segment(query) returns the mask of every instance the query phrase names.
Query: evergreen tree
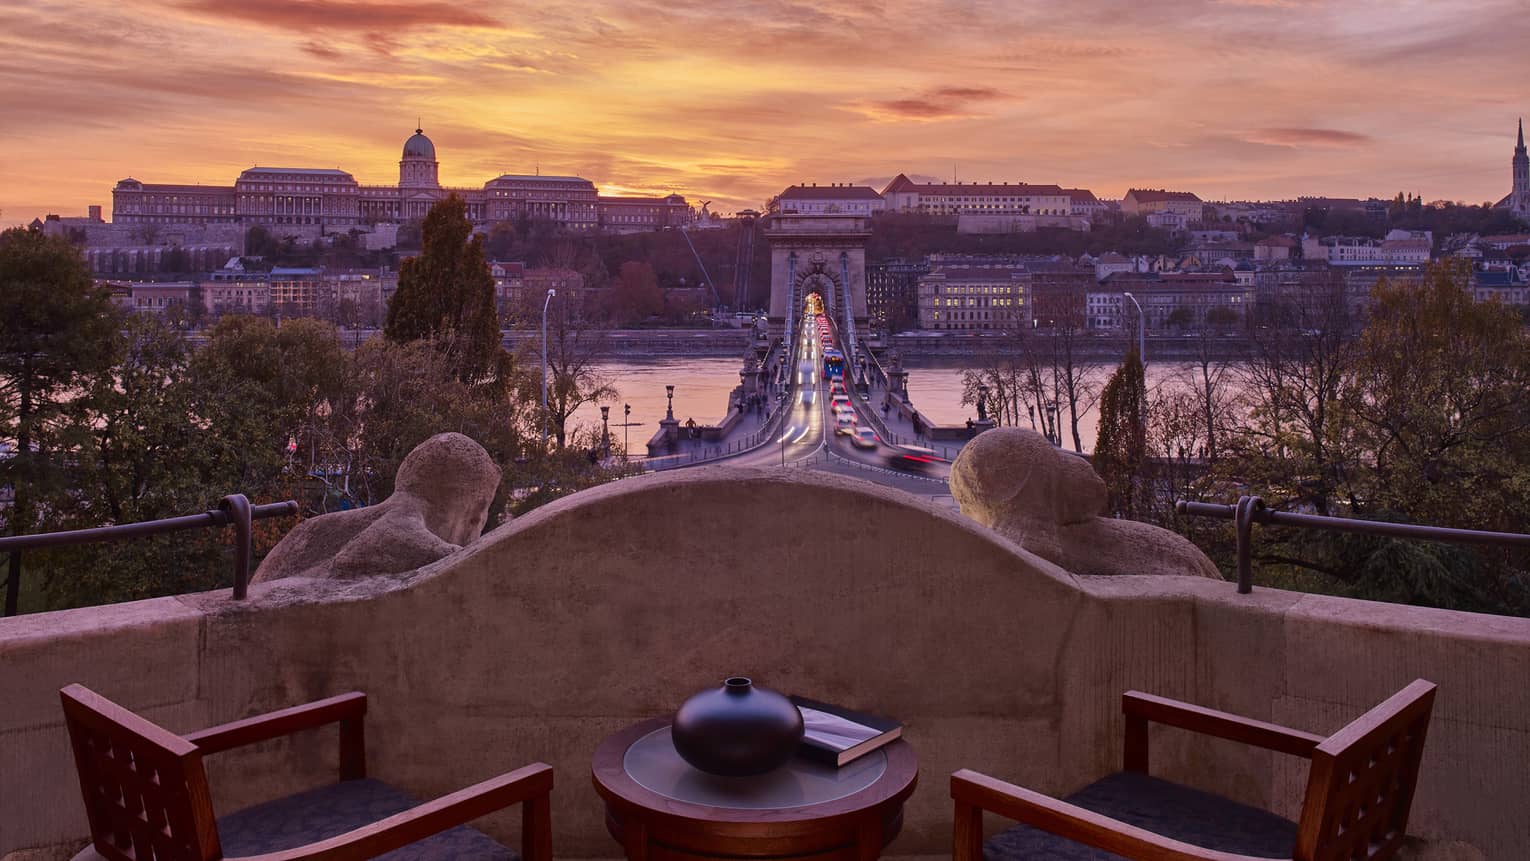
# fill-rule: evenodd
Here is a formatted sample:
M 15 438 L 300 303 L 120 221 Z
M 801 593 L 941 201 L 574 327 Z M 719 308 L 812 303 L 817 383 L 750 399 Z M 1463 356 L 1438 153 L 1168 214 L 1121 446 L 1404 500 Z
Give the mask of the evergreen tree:
M 460 378 L 466 380 L 483 379 L 495 370 L 500 349 L 500 337 L 494 297 L 494 283 L 483 255 L 482 236 L 473 236 L 463 200 L 454 194 L 433 206 L 422 224 L 422 254 L 402 261 L 398 289 L 390 301 L 385 326 L 386 337 L 400 344 L 430 338 L 445 345 Z
M 1143 410 L 1146 396 L 1144 370 L 1139 354 L 1134 347 L 1122 365 L 1112 374 L 1101 393 L 1099 427 L 1093 464 L 1107 485 L 1110 510 L 1127 517 L 1133 517 L 1138 507 L 1137 480 L 1143 464 L 1146 446 Z
M 15 229 L 0 234 L 0 439 L 15 440 L 13 456 L 0 459 L 0 485 L 13 488 L 12 507 L 4 514 L 10 534 L 22 534 L 35 525 L 44 496 L 62 485 L 63 453 L 73 429 L 70 405 L 79 395 L 80 377 L 110 361 L 120 319 L 106 291 L 94 287 L 90 272 L 78 251 L 63 237 L 47 237 L 36 231 Z M 5 605 L 7 616 L 16 612 L 21 575 L 19 553 L 9 559 Z

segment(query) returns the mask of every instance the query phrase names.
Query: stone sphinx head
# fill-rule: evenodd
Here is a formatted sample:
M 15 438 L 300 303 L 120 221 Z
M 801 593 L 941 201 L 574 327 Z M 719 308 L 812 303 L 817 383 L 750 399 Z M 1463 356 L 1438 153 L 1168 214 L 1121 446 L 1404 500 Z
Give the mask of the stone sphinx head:
M 432 437 L 414 449 L 402 462 L 395 479 L 395 496 L 415 503 L 429 530 L 449 543 L 464 546 L 480 534 L 500 482 L 501 472 L 487 452 L 472 439 L 459 433 L 443 433 Z
M 951 468 L 950 487 L 963 513 L 1048 560 L 1061 563 L 1063 554 L 1057 531 L 1060 526 L 1085 522 L 1101 513 L 1106 505 L 1106 486 L 1085 459 L 1055 447 L 1040 434 L 1019 428 L 996 428 L 978 435 L 964 447 Z

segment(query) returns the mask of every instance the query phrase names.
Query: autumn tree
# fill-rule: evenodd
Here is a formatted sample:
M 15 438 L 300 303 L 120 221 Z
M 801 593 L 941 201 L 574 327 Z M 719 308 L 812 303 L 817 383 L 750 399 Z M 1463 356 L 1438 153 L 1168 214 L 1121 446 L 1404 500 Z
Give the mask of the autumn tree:
M 630 261 L 622 263 L 616 284 L 612 287 L 611 310 L 613 319 L 621 323 L 645 320 L 663 313 L 665 309 L 665 295 L 658 285 L 657 278 L 652 266 L 646 262 Z
M 12 504 L 4 516 L 10 533 L 17 536 L 34 528 L 48 495 L 64 490 L 63 467 L 72 430 L 70 406 L 79 397 L 81 377 L 108 363 L 119 317 L 106 292 L 93 286 L 90 271 L 76 248 L 62 237 L 47 237 L 36 231 L 15 229 L 0 234 L 0 439 L 14 440 L 15 450 L 0 460 L 0 485 L 12 488 Z M 19 553 L 12 553 L 8 561 L 5 613 L 16 613 L 22 573 Z
M 121 337 L 113 338 L 111 362 L 80 378 L 82 396 L 74 403 L 80 430 L 71 444 L 70 492 L 53 505 L 46 523 L 49 530 L 92 528 L 107 523 L 129 523 L 188 514 L 213 508 L 222 495 L 247 488 L 221 487 L 207 481 L 202 468 L 206 438 L 219 430 L 203 428 L 193 411 L 186 345 L 180 334 L 152 315 L 132 315 L 124 321 Z M 28 554 L 42 576 L 48 606 L 61 608 L 128 600 L 212 588 L 226 584 L 231 576 L 229 535 L 219 530 L 200 530 L 135 542 L 93 544 Z
M 211 485 L 252 496 L 274 485 L 291 460 L 311 450 L 316 427 L 341 394 L 346 357 L 332 324 L 304 318 L 288 321 L 278 328 L 262 317 L 232 316 L 223 318 L 211 331 L 207 343 L 193 355 L 187 371 L 192 387 L 192 408 L 207 425 L 218 430 L 202 439 L 199 465 Z
M 1398 509 L 1438 510 L 1477 523 L 1505 524 L 1522 518 L 1523 510 L 1512 516 L 1494 499 L 1503 483 L 1485 481 L 1484 470 L 1496 471 L 1530 455 L 1524 444 L 1530 442 L 1530 408 L 1524 397 L 1530 389 L 1530 362 L 1525 335 L 1513 310 L 1496 303 L 1476 303 L 1470 291 L 1470 269 L 1463 263 L 1433 265 L 1420 285 L 1380 283 L 1375 289 L 1369 323 L 1361 335 L 1359 359 L 1345 400 L 1358 421 L 1357 440 L 1367 453 L 1376 488 L 1366 496 L 1375 503 Z M 1468 494 L 1461 493 L 1463 484 L 1472 486 Z
M 356 505 L 371 505 L 391 495 L 398 466 L 417 445 L 439 432 L 453 431 L 467 435 L 482 445 L 496 462 L 507 466 L 521 454 L 534 417 L 513 390 L 514 380 L 507 375 L 469 384 L 456 377 L 445 352 L 426 340 L 401 344 L 376 337 L 359 346 L 346 366 L 345 392 L 319 426 L 315 460 L 326 465 L 327 494 L 337 502 L 346 498 Z
M 399 285 L 389 304 L 385 326 L 386 337 L 399 343 L 428 339 L 445 346 L 462 380 L 482 379 L 496 371 L 501 350 L 493 280 L 483 256 L 483 236 L 473 236 L 464 201 L 454 194 L 433 206 L 422 224 L 422 254 L 405 259 L 400 268 Z

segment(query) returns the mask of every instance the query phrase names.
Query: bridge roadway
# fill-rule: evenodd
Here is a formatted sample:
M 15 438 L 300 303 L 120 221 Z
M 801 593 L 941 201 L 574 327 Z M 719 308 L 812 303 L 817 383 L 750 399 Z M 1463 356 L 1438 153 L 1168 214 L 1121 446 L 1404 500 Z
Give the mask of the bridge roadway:
M 719 465 L 767 468 L 803 468 L 857 477 L 900 489 L 954 507 L 947 484 L 949 465 L 937 464 L 928 474 L 917 474 L 889 468 L 884 460 L 889 448 L 881 443 L 873 450 L 855 448 L 849 436 L 835 434 L 827 382 L 823 380 L 823 356 L 816 324 L 802 327 L 798 369 L 788 396 L 792 405 L 774 442 L 735 456 L 712 462 Z

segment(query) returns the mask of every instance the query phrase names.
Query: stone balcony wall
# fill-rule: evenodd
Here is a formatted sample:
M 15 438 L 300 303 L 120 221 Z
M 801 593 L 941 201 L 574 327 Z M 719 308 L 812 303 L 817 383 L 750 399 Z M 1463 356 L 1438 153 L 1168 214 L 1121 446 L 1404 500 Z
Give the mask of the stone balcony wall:
M 851 479 L 712 468 L 630 479 L 571 496 L 499 528 L 452 556 L 408 574 L 348 581 L 289 579 L 255 585 L 244 603 L 211 593 L 0 620 L 0 858 L 45 857 L 80 845 L 87 831 L 56 690 L 78 681 L 175 731 L 185 731 L 353 689 L 367 691 L 371 773 L 429 798 L 538 759 L 555 766 L 554 849 L 558 857 L 616 857 L 589 775 L 590 756 L 602 737 L 628 723 L 674 710 L 690 693 L 742 672 L 771 687 L 898 717 L 920 758 L 921 776 L 893 854 L 948 854 L 951 816 L 946 777 L 965 766 L 1058 795 L 1121 767 L 1120 692 L 1135 688 L 1328 734 L 1418 676 L 1440 685 L 1410 832 L 1431 841 L 1464 843 L 1492 859 L 1530 858 L 1530 835 L 1521 816 L 1530 786 L 1530 621 L 1353 601 L 1262 589 L 1241 597 L 1230 583 L 1190 576 L 1075 577 L 972 521 L 903 494 Z M 1295 817 L 1306 778 L 1302 762 L 1165 729 L 1154 737 L 1154 771 Z M 334 729 L 208 758 L 216 810 L 225 811 L 333 779 Z M 483 827 L 505 840 L 518 837 L 514 811 L 483 820 Z

